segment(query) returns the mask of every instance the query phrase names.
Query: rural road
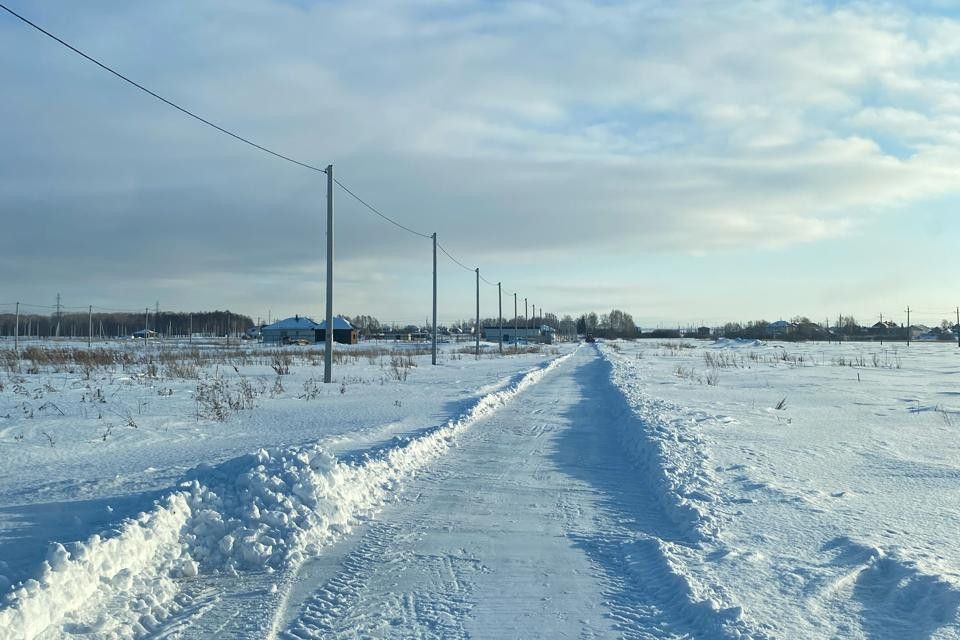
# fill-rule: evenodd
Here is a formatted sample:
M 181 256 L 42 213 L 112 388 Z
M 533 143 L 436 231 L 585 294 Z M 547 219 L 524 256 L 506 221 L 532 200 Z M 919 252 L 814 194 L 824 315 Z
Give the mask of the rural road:
M 451 452 L 405 487 L 397 502 L 384 509 L 371 523 L 327 550 L 323 557 L 305 566 L 276 620 L 280 638 L 408 637 L 427 638 L 585 637 L 664 638 L 719 632 L 720 621 L 706 619 L 692 608 L 659 551 L 659 541 L 679 538 L 618 443 L 613 421 L 630 419 L 619 393 L 609 381 L 608 366 L 593 348 L 584 348 L 510 404 L 474 425 Z

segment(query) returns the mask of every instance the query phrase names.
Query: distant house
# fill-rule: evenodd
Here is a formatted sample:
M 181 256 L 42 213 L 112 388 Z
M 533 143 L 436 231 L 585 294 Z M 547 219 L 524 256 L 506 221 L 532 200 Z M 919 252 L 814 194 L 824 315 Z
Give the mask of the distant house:
M 921 324 L 911 325 L 909 328 L 909 334 L 911 339 L 918 339 L 923 336 L 928 336 L 934 331 L 931 328 Z M 943 332 L 938 328 L 936 328 L 938 334 Z
M 782 320 L 778 320 L 767 325 L 766 329 L 767 335 L 772 336 L 770 337 L 784 336 L 792 332 L 796 328 L 795 324 Z
M 259 340 L 262 334 L 262 330 L 266 325 L 262 325 L 258 326 L 254 326 L 248 329 L 241 335 L 241 339 L 246 340 Z
M 341 316 L 337 316 L 333 318 L 333 341 L 342 344 L 357 344 L 359 340 L 359 331 L 347 320 Z M 317 338 L 317 342 L 325 342 L 326 338 L 326 322 L 325 320 L 318 325 Z
M 698 338 L 709 338 L 711 333 L 710 327 L 702 326 L 697 328 L 696 334 Z
M 132 336 L 133 338 L 144 339 L 145 336 L 148 339 L 154 339 L 159 337 L 159 333 L 153 330 L 142 329 L 137 331 L 133 332 Z
M 286 344 L 297 341 L 302 340 L 312 343 L 324 342 L 326 338 L 326 322 L 317 323 L 310 318 L 297 315 L 265 326 L 260 329 L 263 342 L 267 343 Z M 336 316 L 334 320 L 333 338 L 335 342 L 346 344 L 357 344 L 359 337 L 359 332 L 344 317 Z
M 489 327 L 482 327 L 482 335 L 487 341 L 497 342 L 512 343 L 516 341 L 522 341 L 530 343 L 537 343 L 552 344 L 555 339 L 555 330 L 548 325 L 532 328 L 518 327 L 515 331 L 513 326 L 506 323 L 504 323 L 502 333 L 499 326 Z
M 321 326 L 310 318 L 297 315 L 296 316 L 284 319 L 262 327 L 260 333 L 264 343 L 286 344 L 300 340 L 305 340 L 311 343 L 319 341 L 317 336 Z
M 881 321 L 883 322 L 878 322 L 871 326 L 870 333 L 875 336 L 881 336 L 894 335 L 900 332 L 901 328 L 896 322 L 890 321 Z

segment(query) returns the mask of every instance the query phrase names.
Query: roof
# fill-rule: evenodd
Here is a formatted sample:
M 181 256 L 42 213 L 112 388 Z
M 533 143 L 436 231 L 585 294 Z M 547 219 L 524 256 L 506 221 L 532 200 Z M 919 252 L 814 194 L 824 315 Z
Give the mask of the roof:
M 334 330 L 349 330 L 354 328 L 351 323 L 341 316 L 336 316 L 333 320 L 333 326 Z M 322 329 L 326 329 L 326 320 L 325 320 L 319 324 L 316 328 Z
M 278 321 L 262 328 L 262 331 L 281 330 L 294 330 L 298 329 L 305 330 L 318 329 L 322 327 L 308 317 L 295 316 Z

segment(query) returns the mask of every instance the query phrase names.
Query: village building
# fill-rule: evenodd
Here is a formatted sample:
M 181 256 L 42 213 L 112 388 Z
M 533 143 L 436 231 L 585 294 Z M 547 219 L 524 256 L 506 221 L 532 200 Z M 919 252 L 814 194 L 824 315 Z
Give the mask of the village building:
M 320 325 L 308 317 L 296 315 L 296 316 L 277 321 L 261 328 L 260 332 L 263 343 L 287 344 L 302 340 L 312 343 L 317 342 L 317 333 L 320 329 Z
M 548 325 L 530 328 L 518 327 L 515 330 L 513 326 L 504 324 L 502 332 L 499 326 L 493 327 L 483 327 L 482 335 L 486 341 L 497 342 L 512 343 L 516 341 L 521 341 L 529 343 L 535 343 L 552 344 L 555 340 L 555 330 Z
M 766 330 L 767 335 L 774 337 L 785 336 L 795 330 L 796 326 L 795 324 L 782 320 L 778 320 L 767 325 Z
M 337 316 L 333 318 L 333 341 L 337 343 L 346 344 L 357 344 L 359 341 L 359 331 L 347 320 L 341 316 Z M 326 338 L 326 322 L 325 320 L 318 325 L 317 338 L 317 342 L 325 342 Z
M 308 317 L 296 315 L 265 326 L 260 329 L 263 343 L 287 344 L 302 341 L 313 343 L 325 342 L 326 336 L 326 321 L 318 323 Z M 345 318 L 338 316 L 334 318 L 333 342 L 345 344 L 356 344 L 359 340 L 359 332 Z

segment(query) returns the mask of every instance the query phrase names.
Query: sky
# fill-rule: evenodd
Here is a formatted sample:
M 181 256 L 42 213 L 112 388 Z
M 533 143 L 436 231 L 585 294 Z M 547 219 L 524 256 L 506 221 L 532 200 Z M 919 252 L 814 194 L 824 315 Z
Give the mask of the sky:
M 9 7 L 160 94 L 271 149 L 320 167 L 333 163 L 335 176 L 367 202 L 417 232 L 431 234 L 458 260 L 504 288 L 504 315 L 513 316 L 512 292 L 549 312 L 568 315 L 622 308 L 644 327 L 852 315 L 862 322 L 901 317 L 910 305 L 914 321 L 939 324 L 960 302 L 956 272 L 960 219 L 960 14 L 949 2 L 571 1 L 314 2 L 309 0 L 89 0 L 3 0 Z M 17 301 L 51 306 L 59 292 L 66 306 L 136 310 L 159 303 L 166 310 L 228 309 L 253 316 L 324 315 L 326 177 L 245 146 L 138 91 L 0 11 L 0 313 Z M 423 323 L 431 306 L 431 242 L 384 222 L 340 190 L 335 190 L 335 313 Z M 438 262 L 439 320 L 449 322 L 474 316 L 475 276 L 440 254 Z M 497 316 L 497 288 L 481 283 L 481 317 Z

